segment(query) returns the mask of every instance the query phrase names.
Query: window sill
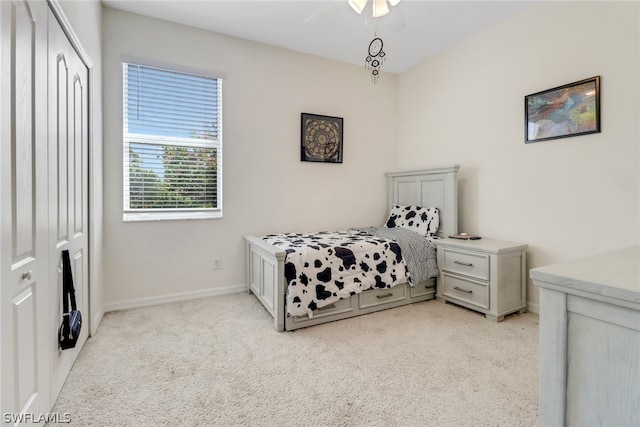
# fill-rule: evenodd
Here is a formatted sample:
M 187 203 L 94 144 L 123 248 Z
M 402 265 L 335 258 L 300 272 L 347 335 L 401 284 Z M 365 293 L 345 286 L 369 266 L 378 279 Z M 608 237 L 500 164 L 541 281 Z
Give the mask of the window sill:
M 214 219 L 222 218 L 223 216 L 221 211 L 203 211 L 187 212 L 181 211 L 183 212 L 127 212 L 123 213 L 123 222 L 155 221 L 180 220 Z

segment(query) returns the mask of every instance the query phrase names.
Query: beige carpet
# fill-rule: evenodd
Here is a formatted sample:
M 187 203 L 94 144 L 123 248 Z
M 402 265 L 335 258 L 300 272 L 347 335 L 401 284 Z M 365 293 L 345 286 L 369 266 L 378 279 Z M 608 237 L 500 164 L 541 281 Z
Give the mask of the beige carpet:
M 430 301 L 286 333 L 276 333 L 271 318 L 254 297 L 243 293 L 106 314 L 97 335 L 87 341 L 52 411 L 69 414 L 71 425 L 130 426 L 442 426 L 537 426 L 538 360 L 538 318 L 536 314 L 510 315 L 501 323 L 493 323 L 476 313 L 454 305 Z

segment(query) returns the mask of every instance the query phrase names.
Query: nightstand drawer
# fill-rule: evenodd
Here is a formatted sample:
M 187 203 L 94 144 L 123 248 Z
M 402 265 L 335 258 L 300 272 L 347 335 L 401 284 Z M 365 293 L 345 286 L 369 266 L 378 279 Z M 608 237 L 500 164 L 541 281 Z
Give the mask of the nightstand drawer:
M 454 298 L 458 300 L 473 304 L 485 309 L 489 309 L 489 288 L 488 284 L 467 280 L 446 274 L 443 274 L 443 294 L 448 297 Z
M 359 294 L 359 308 L 366 308 L 396 301 L 400 301 L 406 298 L 405 290 L 408 288 L 405 286 L 395 286 L 395 287 L 387 289 L 368 290 Z
M 443 255 L 444 263 L 442 270 L 455 273 L 484 280 L 489 280 L 489 256 L 484 254 L 464 252 L 448 249 L 443 249 L 444 251 Z

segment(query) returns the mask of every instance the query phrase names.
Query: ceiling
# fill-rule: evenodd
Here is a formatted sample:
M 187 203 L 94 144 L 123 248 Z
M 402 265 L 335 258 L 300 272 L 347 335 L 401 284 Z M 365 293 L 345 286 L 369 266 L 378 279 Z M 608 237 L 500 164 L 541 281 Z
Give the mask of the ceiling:
M 101 0 L 106 6 L 209 30 L 246 39 L 357 65 L 364 65 L 370 41 L 377 35 L 384 41 L 383 49 L 386 55 L 382 71 L 401 73 L 452 47 L 456 44 L 526 9 L 537 1 L 484 1 L 480 0 L 464 1 L 403 0 L 384 17 L 371 18 L 372 7 L 370 1 L 360 16 L 348 5 L 347 0 L 291 0 L 287 1 L 253 0 Z

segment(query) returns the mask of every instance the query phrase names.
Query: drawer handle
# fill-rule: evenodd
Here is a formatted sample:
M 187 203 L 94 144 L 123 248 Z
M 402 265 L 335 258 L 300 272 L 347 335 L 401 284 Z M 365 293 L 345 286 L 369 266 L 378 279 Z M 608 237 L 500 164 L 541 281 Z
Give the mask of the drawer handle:
M 454 263 L 455 264 L 463 265 L 464 266 L 471 267 L 474 265 L 471 263 L 466 263 L 455 260 Z
M 336 308 L 335 304 L 331 304 L 317 309 L 317 311 L 322 311 L 327 310 L 334 309 Z
M 470 294 L 473 292 L 472 290 L 468 290 L 460 288 L 456 286 L 454 286 L 454 289 L 460 291 Z
M 393 296 L 392 292 L 384 295 L 377 295 L 378 300 L 379 299 L 383 299 L 388 298 Z

